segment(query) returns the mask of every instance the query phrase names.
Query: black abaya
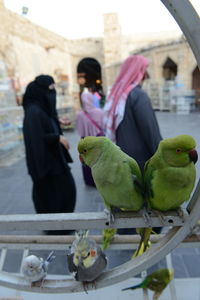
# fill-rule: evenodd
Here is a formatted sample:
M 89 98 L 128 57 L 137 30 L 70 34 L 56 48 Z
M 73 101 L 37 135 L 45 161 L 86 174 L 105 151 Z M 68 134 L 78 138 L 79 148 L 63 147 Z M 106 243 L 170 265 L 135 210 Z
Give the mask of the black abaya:
M 54 82 L 50 76 L 43 75 L 37 77 L 36 80 L 29 84 L 26 90 L 23 103 L 25 115 L 24 116 L 23 130 L 27 165 L 28 171 L 33 181 L 33 190 L 32 195 L 36 213 L 62 213 L 73 212 L 74 210 L 76 199 L 76 189 L 74 180 L 69 167 L 67 163 L 72 162 L 70 154 L 59 141 L 60 135 L 63 135 L 57 117 L 56 106 L 56 95 L 55 90 L 49 90 L 48 86 Z

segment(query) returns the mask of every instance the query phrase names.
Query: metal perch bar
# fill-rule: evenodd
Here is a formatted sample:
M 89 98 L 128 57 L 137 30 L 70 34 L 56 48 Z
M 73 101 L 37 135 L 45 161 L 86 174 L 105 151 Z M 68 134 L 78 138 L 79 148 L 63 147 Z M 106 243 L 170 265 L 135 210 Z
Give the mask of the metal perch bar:
M 200 212 L 200 200 L 199 193 L 200 181 L 199 181 L 195 192 L 191 201 L 192 204 L 190 214 L 187 215 L 182 226 L 177 226 L 170 229 L 168 233 L 163 236 L 147 251 L 142 255 L 119 266 L 105 272 L 99 277 L 94 288 L 102 288 L 123 281 L 140 273 L 155 264 L 163 258 L 182 242 L 191 232 L 199 218 Z M 105 227 L 105 222 L 106 218 L 105 213 L 79 213 L 81 214 L 41 215 L 25 216 L 27 215 L 10 216 L 11 220 L 8 223 L 8 216 L 1 216 L 0 223 L 4 229 L 7 225 L 9 230 L 15 228 L 15 230 L 24 229 L 25 223 L 28 230 L 47 228 L 50 229 L 53 223 L 53 229 L 64 229 L 66 224 L 70 225 L 72 229 L 77 228 L 92 228 L 98 228 Z M 2 272 L 0 278 L 0 285 L 12 288 L 31 292 L 50 293 L 70 293 L 83 291 L 83 287 L 81 283 L 76 281 L 68 276 L 58 278 L 44 280 L 42 287 L 38 286 L 31 287 L 22 276 Z M 126 213 L 122 215 L 118 216 L 115 222 L 115 227 L 133 227 L 137 222 L 140 227 L 144 226 L 144 219 L 135 215 L 135 219 L 130 213 Z M 73 238 L 71 237 L 45 237 L 44 235 L 43 239 L 62 239 Z M 93 285 L 89 284 L 86 290 L 90 290 L 94 289 Z M 1 242 L 7 238 L 11 240 L 11 236 L 5 237 L 1 237 Z M 33 244 L 37 243 L 35 237 L 30 236 L 29 239 L 33 238 Z M 158 224 L 160 222 L 157 217 L 154 224 Z M 14 238 L 17 239 L 22 239 L 21 235 Z M 66 215 L 69 216 L 69 220 L 66 220 Z M 169 215 L 172 217 L 173 213 Z M 116 235 L 115 240 L 116 242 L 117 237 Z M 26 237 L 24 237 L 24 243 Z M 81 217 L 86 217 L 82 219 Z M 152 237 L 152 239 L 157 237 Z
M 12 235 L 6 236 L 2 235 L 0 238 L 0 249 L 6 249 L 6 248 L 18 250 L 22 250 L 26 249 L 33 250 L 67 250 L 69 245 L 71 245 L 75 238 L 74 236 L 28 236 Z M 119 250 L 136 249 L 139 243 L 140 239 L 140 235 L 115 235 L 108 250 Z M 197 234 L 192 234 L 184 239 L 178 247 L 196 247 L 194 246 L 200 247 L 200 234 L 196 235 Z M 164 234 L 153 234 L 150 238 L 151 243 L 155 244 L 165 236 Z M 102 235 L 90 235 L 91 238 L 95 240 L 100 246 L 102 242 Z
M 29 249 L 35 249 L 39 250 L 41 245 L 43 250 L 44 243 L 46 243 L 47 249 L 45 250 L 55 249 L 54 246 L 58 244 L 61 248 L 60 249 L 66 250 L 66 244 L 69 244 L 73 241 L 74 237 L 70 236 L 0 236 L 0 248 L 2 248 L 3 242 L 7 243 L 9 250 L 11 245 L 16 246 L 15 249 L 25 249 L 21 246 L 27 247 L 29 245 Z M 0 279 L 0 285 L 3 280 L 3 286 L 12 287 L 13 284 L 19 284 L 18 289 L 26 290 L 32 292 L 36 292 L 36 289 L 41 292 L 46 292 L 39 285 L 35 287 L 31 288 L 29 284 L 23 279 L 21 275 L 17 274 L 12 274 L 5 272 L 1 272 Z M 129 247 L 126 249 L 133 249 L 139 241 L 140 239 L 138 235 L 134 235 L 120 236 L 116 235 L 111 245 L 112 250 L 112 245 L 116 245 L 116 249 L 124 249 L 123 245 L 127 245 Z M 49 275 L 47 280 L 45 280 L 45 284 L 52 285 L 54 280 L 55 286 L 59 286 L 64 284 L 64 282 L 69 284 L 73 280 L 68 276 L 63 276 Z M 196 243 L 196 245 L 200 246 L 200 235 L 191 235 L 184 240 L 179 246 L 179 247 L 188 245 L 192 246 L 192 243 Z M 151 235 L 151 242 L 154 243 L 158 242 L 165 235 Z M 96 243 L 101 243 L 102 236 L 90 236 L 98 242 Z M 4 260 L 1 258 L 5 258 L 5 254 L 6 248 L 3 248 L 4 251 L 1 254 L 0 260 Z M 56 293 L 57 289 L 51 292 Z M 26 254 L 28 254 L 28 251 L 26 247 Z M 24 244 L 20 244 L 21 241 Z M 67 286 L 65 284 L 65 289 Z M 23 283 L 23 286 L 20 285 Z
M 191 202 L 192 204 L 190 214 L 188 214 L 181 226 L 174 227 L 166 234 L 154 244 L 151 247 L 151 248 L 142 255 L 119 266 L 105 272 L 100 276 L 96 282 L 95 288 L 101 288 L 115 284 L 138 274 L 155 264 L 163 258 L 182 242 L 191 232 L 199 218 L 200 212 L 200 200 L 199 193 L 194 192 Z M 54 229 L 65 229 L 64 223 L 72 224 L 70 228 L 74 229 L 73 225 L 77 224 L 75 228 L 85 226 L 82 228 L 88 228 L 88 223 L 93 228 L 105 227 L 105 223 L 106 217 L 104 213 L 80 213 L 82 214 L 40 215 L 27 216 L 25 215 L 11 216 L 11 225 L 8 221 L 8 216 L 2 216 L 0 224 L 5 228 L 8 224 L 9 230 L 14 227 L 16 230 L 23 229 L 25 224 L 28 230 L 46 228 L 47 224 L 49 226 L 47 229 L 52 228 L 52 222 Z M 12 288 L 31 292 L 50 293 L 71 293 L 84 291 L 81 283 L 76 281 L 68 276 L 58 278 L 44 280 L 42 287 L 40 285 L 31 287 L 21 275 L 8 274 L 2 272 L 0 278 L 0 285 Z M 119 215 L 114 223 L 116 227 L 126 227 L 133 226 L 135 218 L 130 213 L 123 213 L 123 219 L 121 213 L 121 222 Z M 138 226 L 144 226 L 144 222 L 143 218 L 139 217 Z M 89 284 L 86 290 L 90 290 L 94 289 L 93 285 Z M 196 187 L 196 191 L 199 191 L 200 181 Z M 66 220 L 66 215 L 70 217 L 70 220 Z M 79 217 L 85 216 L 84 221 Z M 156 218 L 158 222 L 160 222 L 158 218 Z M 45 237 L 49 239 L 53 237 Z M 79 220 L 81 224 L 78 225 Z M 130 220 L 130 214 L 132 217 Z M 97 221 L 98 227 L 96 224 Z
M 133 228 L 148 227 L 148 224 L 145 223 L 143 218 L 139 213 L 131 212 L 121 212 L 115 214 L 115 222 L 110 226 L 108 222 L 107 215 L 103 212 L 85 212 L 81 213 L 44 214 L 16 215 L 0 215 L 0 227 L 1 231 L 17 231 L 26 229 L 27 230 L 48 230 L 85 229 L 102 229 L 111 227 L 115 228 Z M 151 227 L 174 226 L 181 226 L 185 223 L 188 218 L 188 214 L 187 211 L 184 211 L 184 218 L 180 217 L 176 211 L 172 211 L 167 213 L 163 213 L 163 222 L 156 216 L 152 212 L 151 219 L 152 222 Z

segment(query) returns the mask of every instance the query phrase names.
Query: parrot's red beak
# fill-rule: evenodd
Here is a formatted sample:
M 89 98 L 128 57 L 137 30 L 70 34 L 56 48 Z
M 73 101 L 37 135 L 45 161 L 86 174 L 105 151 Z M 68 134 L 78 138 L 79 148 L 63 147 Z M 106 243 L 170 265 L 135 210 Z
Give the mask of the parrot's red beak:
M 81 163 L 84 163 L 84 160 L 82 156 L 80 154 L 79 156 L 79 161 L 80 159 Z
M 189 151 L 189 156 L 191 161 L 195 163 L 194 164 L 197 162 L 198 158 L 198 154 L 196 150 L 194 149 Z

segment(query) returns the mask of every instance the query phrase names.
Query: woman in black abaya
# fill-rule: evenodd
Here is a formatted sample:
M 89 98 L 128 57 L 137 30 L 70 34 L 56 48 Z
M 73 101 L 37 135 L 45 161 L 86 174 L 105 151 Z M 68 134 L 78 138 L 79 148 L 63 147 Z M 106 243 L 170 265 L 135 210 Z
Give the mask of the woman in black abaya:
M 73 161 L 68 151 L 69 145 L 67 139 L 63 136 L 61 128 L 58 120 L 56 108 L 56 94 L 55 85 L 53 77 L 46 75 L 40 75 L 32 82 L 27 87 L 23 99 L 24 116 L 23 129 L 27 167 L 33 182 L 33 187 L 32 196 L 36 212 L 39 213 L 64 213 L 73 212 L 74 210 L 76 199 L 76 189 L 74 180 L 69 167 L 68 164 Z M 64 231 L 60 232 L 59 231 L 53 232 L 50 233 L 64 233 Z

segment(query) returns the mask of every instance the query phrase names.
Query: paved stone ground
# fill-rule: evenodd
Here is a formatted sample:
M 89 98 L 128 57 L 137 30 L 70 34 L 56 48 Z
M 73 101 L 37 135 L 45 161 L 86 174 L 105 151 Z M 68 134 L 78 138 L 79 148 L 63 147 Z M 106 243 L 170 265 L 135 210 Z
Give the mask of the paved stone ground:
M 24 157 L 21 159 L 14 163 L 5 162 L 5 166 L 0 168 L 0 208 L 1 214 L 19 214 L 34 213 L 34 210 L 31 198 L 31 181 L 27 173 Z M 70 142 L 71 146 L 70 151 L 73 157 L 74 161 L 72 165 L 72 170 L 77 186 L 77 197 L 76 212 L 91 211 L 103 211 L 103 204 L 101 198 L 95 188 L 87 187 L 83 182 L 78 153 L 76 149 L 79 138 L 75 131 L 68 131 L 65 133 Z M 200 154 L 200 130 L 199 132 L 200 117 L 200 113 L 194 113 L 187 115 L 178 115 L 174 113 L 164 112 L 156 112 L 162 134 L 164 138 L 171 137 L 181 134 L 189 134 L 193 136 L 197 143 L 197 149 Z M 173 251 L 172 255 L 172 259 L 175 271 L 175 278 L 200 277 L 200 268 L 195 266 L 200 264 L 200 248 L 178 248 Z M 108 251 L 107 253 L 109 260 L 109 267 L 111 268 L 124 262 L 130 259 L 132 252 L 130 251 Z M 8 271 L 17 272 L 19 268 L 19 264 L 21 253 L 13 250 L 9 252 L 3 269 Z M 63 251 L 56 251 L 57 261 L 56 265 L 50 267 L 50 273 L 66 274 L 66 260 Z M 197 173 L 199 179 L 200 165 L 198 161 L 197 166 Z M 164 265 L 166 261 L 160 261 L 159 267 Z M 43 252 L 42 255 L 46 256 L 48 252 Z M 22 233 L 26 234 L 28 232 L 25 231 Z M 32 232 L 34 235 L 36 232 Z

